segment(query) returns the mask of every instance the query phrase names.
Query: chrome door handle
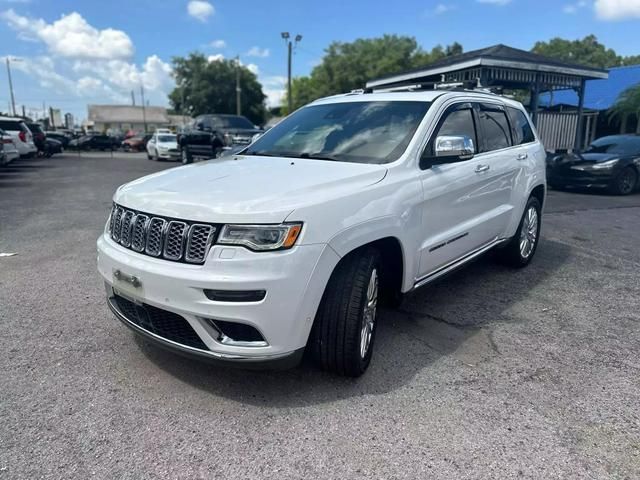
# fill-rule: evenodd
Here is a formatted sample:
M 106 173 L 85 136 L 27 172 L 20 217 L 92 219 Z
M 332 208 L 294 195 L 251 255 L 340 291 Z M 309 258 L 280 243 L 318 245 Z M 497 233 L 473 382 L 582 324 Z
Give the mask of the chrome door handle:
M 480 173 L 486 171 L 487 171 L 490 169 L 490 165 L 486 165 L 481 164 L 477 165 L 475 171 L 476 173 Z
M 526 160 L 528 158 L 528 154 L 526 153 L 522 153 L 517 155 L 517 160 Z

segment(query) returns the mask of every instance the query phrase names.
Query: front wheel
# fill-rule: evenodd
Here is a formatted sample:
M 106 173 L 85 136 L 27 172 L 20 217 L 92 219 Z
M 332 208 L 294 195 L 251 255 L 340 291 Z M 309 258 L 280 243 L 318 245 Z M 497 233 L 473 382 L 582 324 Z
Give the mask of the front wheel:
M 181 158 L 182 164 L 190 164 L 194 161 L 189 151 L 187 146 L 183 146 L 181 150 Z
M 610 188 L 613 193 L 619 195 L 628 195 L 634 192 L 637 186 L 638 180 L 638 175 L 635 169 L 631 166 L 627 166 L 619 173 L 613 181 Z
M 541 205 L 538 199 L 534 197 L 530 197 L 527 203 L 516 234 L 512 237 L 504 248 L 498 252 L 500 257 L 506 264 L 517 268 L 521 268 L 529 264 L 533 257 L 537 248 L 539 241 L 541 222 Z
M 361 375 L 366 371 L 371 359 L 377 324 L 379 281 L 379 253 L 374 249 L 368 249 L 361 252 L 357 252 L 343 259 L 337 266 L 328 283 L 316 316 L 310 339 L 310 347 L 312 356 L 322 369 L 346 376 L 356 377 Z

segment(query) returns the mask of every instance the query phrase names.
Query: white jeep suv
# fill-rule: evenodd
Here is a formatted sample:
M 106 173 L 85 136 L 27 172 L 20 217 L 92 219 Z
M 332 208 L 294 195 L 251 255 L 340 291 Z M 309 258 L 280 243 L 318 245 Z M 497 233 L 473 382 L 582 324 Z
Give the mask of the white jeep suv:
M 236 155 L 156 173 L 121 186 L 114 195 L 111 216 L 98 243 L 98 268 L 106 283 L 109 307 L 125 325 L 156 343 L 177 352 L 247 366 L 266 364 L 285 366 L 297 363 L 305 349 L 323 369 L 355 377 L 365 372 L 372 355 L 380 301 L 396 304 L 404 293 L 425 285 L 497 246 L 503 259 L 518 268 L 528 264 L 537 250 L 545 192 L 545 152 L 521 104 L 486 92 L 429 90 L 386 93 L 361 92 L 321 99 L 295 112 Z

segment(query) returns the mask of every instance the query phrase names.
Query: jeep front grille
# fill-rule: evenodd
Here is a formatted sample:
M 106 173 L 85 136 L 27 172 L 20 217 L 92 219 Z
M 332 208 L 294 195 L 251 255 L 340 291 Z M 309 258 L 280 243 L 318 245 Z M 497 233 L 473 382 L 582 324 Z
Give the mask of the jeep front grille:
M 216 235 L 219 230 L 218 225 L 198 223 L 156 216 L 125 208 L 114 203 L 111 213 L 110 234 L 112 240 L 127 248 L 139 253 L 168 260 L 196 264 L 203 264 Z

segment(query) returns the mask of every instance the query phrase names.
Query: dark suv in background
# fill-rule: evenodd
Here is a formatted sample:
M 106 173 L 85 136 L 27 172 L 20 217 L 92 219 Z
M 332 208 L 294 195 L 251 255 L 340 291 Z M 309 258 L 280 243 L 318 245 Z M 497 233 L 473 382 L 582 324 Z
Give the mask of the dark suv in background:
M 230 149 L 250 144 L 255 134 L 262 134 L 263 130 L 255 126 L 246 117 L 235 115 L 227 115 L 208 114 L 199 116 L 178 135 L 178 142 L 181 152 L 182 164 L 192 163 L 195 157 L 206 158 L 206 159 L 219 157 L 225 149 Z

